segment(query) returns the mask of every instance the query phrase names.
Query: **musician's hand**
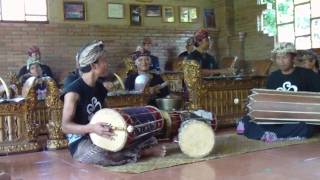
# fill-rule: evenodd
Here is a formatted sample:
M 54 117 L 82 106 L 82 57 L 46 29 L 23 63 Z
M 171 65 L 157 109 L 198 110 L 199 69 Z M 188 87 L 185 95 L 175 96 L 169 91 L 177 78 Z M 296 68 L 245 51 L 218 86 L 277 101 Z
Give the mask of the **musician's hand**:
M 99 123 L 93 124 L 93 132 L 101 136 L 109 138 L 113 136 L 114 134 L 113 130 L 111 126 L 107 124 L 102 122 L 97 122 Z
M 105 81 L 104 83 L 103 81 L 103 85 L 107 90 L 111 90 L 114 86 L 114 84 L 113 83 L 109 81 Z
M 150 94 L 154 95 L 160 93 L 160 89 L 161 89 L 160 85 L 155 85 L 157 86 L 150 87 L 149 90 Z

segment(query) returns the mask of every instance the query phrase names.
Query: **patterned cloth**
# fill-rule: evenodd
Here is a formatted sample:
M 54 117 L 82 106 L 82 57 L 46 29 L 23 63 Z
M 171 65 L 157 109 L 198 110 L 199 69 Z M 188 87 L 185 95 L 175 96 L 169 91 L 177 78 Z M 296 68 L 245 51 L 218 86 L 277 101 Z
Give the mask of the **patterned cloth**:
M 140 154 L 141 150 L 150 146 L 157 144 L 157 141 L 155 137 L 152 137 L 142 138 L 138 140 L 125 149 L 121 151 L 117 152 L 110 152 L 103 149 L 93 144 L 91 140 L 88 136 L 85 136 L 78 145 L 77 149 L 73 155 L 74 159 L 84 163 L 96 164 L 104 166 L 109 166 L 120 165 L 129 163 L 133 163 L 137 162 L 140 158 Z
M 29 57 L 27 61 L 27 70 L 29 70 L 31 65 L 36 64 L 41 64 L 39 60 L 33 57 Z
M 86 45 L 82 48 L 79 51 L 76 56 L 76 58 L 78 62 L 80 67 L 85 67 L 93 63 L 105 52 L 104 48 L 104 44 L 103 41 L 96 41 L 98 40 L 94 41 L 93 42 Z
M 257 141 L 248 139 L 243 136 L 240 136 L 230 132 L 231 133 L 225 133 L 217 134 L 215 138 L 215 145 L 214 150 L 211 154 L 206 157 L 202 158 L 191 158 L 185 155 L 179 150 L 168 153 L 165 157 L 154 157 L 145 159 L 133 164 L 128 164 L 120 166 L 111 166 L 102 168 L 108 172 L 112 171 L 115 172 L 136 173 L 140 173 L 154 170 L 158 170 L 162 168 L 166 168 L 174 166 L 207 160 L 215 159 L 220 158 L 237 155 L 245 153 L 268 149 L 272 148 L 276 148 L 283 147 L 296 144 L 311 143 L 316 143 L 320 142 L 320 136 L 318 135 L 313 138 L 305 140 L 296 138 L 289 139 L 292 141 L 285 140 L 283 141 L 278 141 L 271 143 L 266 143 L 262 141 Z M 201 166 L 199 168 L 205 168 L 207 167 Z M 201 177 L 196 178 L 201 180 Z
M 135 51 L 135 52 L 131 54 L 131 58 L 135 61 L 139 58 L 145 56 L 150 57 L 150 52 L 148 51 L 142 51 L 144 52 L 139 51 Z
M 35 46 L 31 46 L 33 47 L 30 47 L 27 51 L 28 56 L 32 56 L 32 54 L 36 53 L 40 54 L 40 50 L 39 47 Z
M 201 29 L 197 31 L 196 31 L 194 35 L 194 38 L 195 42 L 201 42 L 203 39 L 208 38 L 209 34 L 209 32 L 205 29 Z
M 296 54 L 297 52 L 295 47 L 294 44 L 293 44 L 289 42 L 281 42 L 280 44 L 279 42 L 271 52 L 273 54 L 283 54 L 292 53 Z

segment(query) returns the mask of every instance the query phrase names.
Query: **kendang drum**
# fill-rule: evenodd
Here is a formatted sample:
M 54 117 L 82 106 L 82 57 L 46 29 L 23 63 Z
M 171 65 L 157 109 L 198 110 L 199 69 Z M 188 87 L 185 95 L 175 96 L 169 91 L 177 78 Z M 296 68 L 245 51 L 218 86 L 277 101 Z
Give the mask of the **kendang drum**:
M 161 113 L 164 119 L 164 127 L 160 134 L 157 137 L 161 140 L 168 140 L 173 138 L 178 135 L 179 129 L 184 121 L 186 121 L 190 119 L 198 119 L 196 118 L 204 119 L 190 112 L 186 111 L 161 111 Z M 210 125 L 213 130 L 216 130 L 218 125 L 217 122 L 215 114 L 212 113 L 212 120 L 206 119 L 205 119 L 208 124 Z
M 109 151 L 117 152 L 128 146 L 133 143 L 137 140 L 144 137 L 158 134 L 162 129 L 164 125 L 164 121 L 159 110 L 152 106 L 145 106 L 143 107 L 135 107 L 117 108 L 113 109 L 105 108 L 100 110 L 94 114 L 90 122 L 92 124 L 99 122 L 103 122 L 112 127 L 115 135 L 109 138 L 103 137 L 98 135 L 94 133 L 90 133 L 90 137 L 93 143 L 98 146 Z
M 182 111 L 170 111 L 172 112 L 165 111 L 161 111 L 161 113 L 164 119 L 164 127 L 161 132 L 157 137 L 158 139 L 163 140 L 169 140 L 176 136 L 178 134 L 178 130 L 182 122 L 185 119 Z
M 304 122 L 310 124 L 320 125 L 320 92 L 300 92 L 282 91 L 263 89 L 251 89 L 252 93 L 249 97 L 249 101 L 247 105 L 248 114 L 255 123 L 262 124 L 286 124 L 291 123 Z
M 215 135 L 214 130 L 210 121 L 206 119 L 198 118 L 196 119 L 191 119 L 187 120 L 182 123 L 180 129 L 179 127 L 178 140 L 179 146 L 182 152 L 190 157 L 197 158 L 201 158 L 206 156 L 210 154 L 212 151 L 214 147 L 215 141 Z

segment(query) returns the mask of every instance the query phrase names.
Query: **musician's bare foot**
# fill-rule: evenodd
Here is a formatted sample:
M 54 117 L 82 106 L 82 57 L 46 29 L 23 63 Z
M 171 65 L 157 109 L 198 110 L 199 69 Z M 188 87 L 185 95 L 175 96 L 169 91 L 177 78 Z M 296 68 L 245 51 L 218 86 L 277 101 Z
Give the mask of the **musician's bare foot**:
M 155 156 L 162 157 L 166 156 L 167 152 L 167 147 L 165 145 L 161 144 L 157 144 L 157 145 L 151 147 L 143 150 L 142 152 L 142 156 Z

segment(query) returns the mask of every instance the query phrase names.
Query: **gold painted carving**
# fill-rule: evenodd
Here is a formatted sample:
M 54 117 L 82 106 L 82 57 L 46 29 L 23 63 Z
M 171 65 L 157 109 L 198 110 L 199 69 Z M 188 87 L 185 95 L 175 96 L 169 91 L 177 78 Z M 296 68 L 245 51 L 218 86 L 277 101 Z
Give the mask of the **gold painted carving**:
M 47 96 L 45 100 L 46 105 L 47 107 L 47 111 L 49 118 L 47 126 L 48 132 L 47 148 L 50 149 L 59 149 L 66 148 L 67 146 L 67 140 L 66 140 L 62 131 L 61 124 L 62 112 L 63 106 L 62 102 L 59 98 L 60 94 L 60 92 L 55 81 L 52 79 L 48 79 L 47 82 Z
M 184 61 L 183 62 L 183 68 L 184 80 L 188 90 L 189 96 L 189 102 L 188 107 L 190 110 L 194 110 L 200 108 L 199 99 L 201 95 L 201 89 L 202 82 L 201 77 L 200 66 L 196 61 L 192 60 L 186 60 Z
M 189 108 L 192 110 L 199 109 L 203 109 L 211 112 L 215 114 L 218 121 L 219 127 L 231 126 L 235 124 L 236 120 L 245 114 L 244 106 L 243 103 L 238 104 L 234 104 L 234 99 L 237 98 L 242 102 L 244 102 L 252 88 L 256 88 L 263 87 L 265 83 L 265 77 L 253 77 L 251 76 L 238 78 L 236 77 L 220 77 L 204 78 L 202 77 L 200 67 L 197 62 L 188 60 L 183 62 L 184 81 L 187 87 L 188 92 L 189 96 Z

